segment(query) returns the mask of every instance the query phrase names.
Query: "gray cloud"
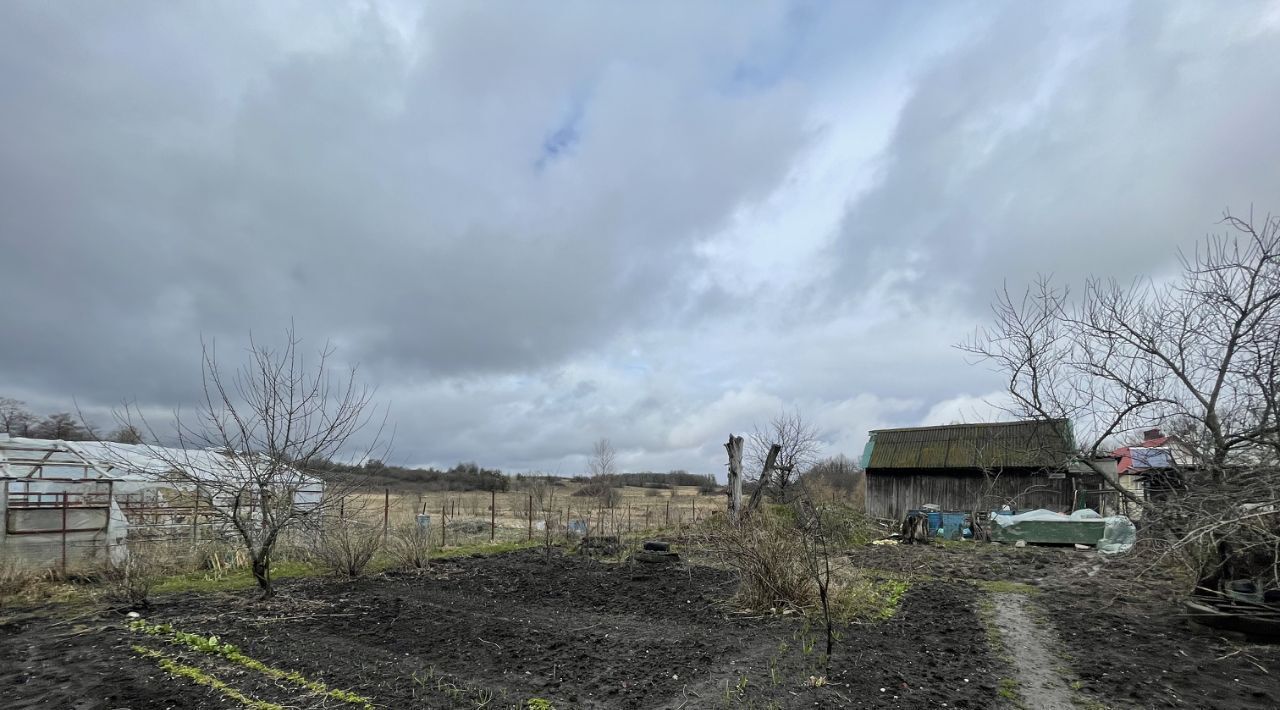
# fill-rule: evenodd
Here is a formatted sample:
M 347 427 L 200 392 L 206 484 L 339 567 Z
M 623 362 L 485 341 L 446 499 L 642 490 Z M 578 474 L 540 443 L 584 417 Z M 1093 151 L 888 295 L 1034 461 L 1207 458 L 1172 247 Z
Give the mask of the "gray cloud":
M 330 339 L 391 404 L 399 462 L 447 464 L 460 459 L 577 473 L 593 439 L 610 435 L 628 467 L 719 469 L 721 439 L 785 408 L 800 406 L 821 428 L 829 451 L 857 455 L 867 427 L 977 415 L 999 379 L 969 365 L 949 346 L 976 322 L 993 287 L 1040 272 L 1129 274 L 1169 269 L 1173 249 L 1202 235 L 1224 207 L 1278 208 L 1280 142 L 1270 124 L 1280 101 L 1280 69 L 1271 57 L 1280 22 L 1274 3 L 924 5 L 765 3 L 503 5 L 445 4 L 176 4 L 6 3 L 0 12 L 0 290 L 0 392 L 51 410 L 78 401 L 101 420 L 112 403 L 132 397 L 158 412 L 193 399 L 202 335 L 233 361 L 250 333 L 272 339 L 292 320 L 311 346 Z
M 924 299 L 959 293 L 980 308 L 1004 279 L 1016 285 L 1039 271 L 1074 282 L 1089 272 L 1124 277 L 1171 267 L 1173 253 L 1209 232 L 1225 207 L 1245 211 L 1254 203 L 1272 208 L 1280 189 L 1280 143 L 1265 117 L 1280 110 L 1280 63 L 1274 62 L 1276 12 L 1274 4 L 1135 3 L 1017 5 L 995 18 L 977 35 L 922 70 L 900 115 L 892 140 L 880 159 L 881 176 L 875 187 L 854 202 L 834 249 L 847 266 L 845 272 L 868 280 L 879 270 L 911 261 L 916 277 L 903 284 Z
M 132 334 L 151 340 L 145 354 L 194 347 L 194 333 L 237 339 L 250 329 L 273 331 L 294 317 L 305 334 L 351 343 L 352 357 L 405 369 L 444 373 L 529 367 L 550 363 L 601 339 L 675 298 L 694 237 L 714 227 L 735 204 L 771 188 L 804 138 L 787 86 L 727 96 L 728 71 L 759 28 L 760 17 L 617 17 L 584 7 L 587 17 L 461 13 L 456 6 L 419 20 L 412 48 L 397 45 L 394 28 L 378 16 L 363 14 L 318 50 L 259 47 L 253 62 L 236 56 L 232 47 L 257 40 L 254 18 L 229 9 L 221 18 L 165 16 L 133 28 L 110 16 L 72 23 L 55 9 L 12 7 L 7 61 L 19 83 L 9 94 L 20 110 L 6 116 L 1 227 L 9 243 L 5 278 L 13 292 L 35 300 L 9 314 L 5 328 L 28 334 L 26 352 L 5 352 L 7 368 L 34 365 L 47 383 L 103 390 L 107 362 L 80 362 L 90 346 L 118 353 Z M 547 139 L 582 92 L 586 95 L 577 136 L 560 159 L 538 168 Z M 205 25 L 215 41 L 175 47 L 176 38 L 197 32 L 194 23 Z M 42 272 L 54 264 L 66 276 L 50 289 Z M 163 381 L 168 351 L 146 368 Z M 707 32 L 720 43 L 702 46 Z

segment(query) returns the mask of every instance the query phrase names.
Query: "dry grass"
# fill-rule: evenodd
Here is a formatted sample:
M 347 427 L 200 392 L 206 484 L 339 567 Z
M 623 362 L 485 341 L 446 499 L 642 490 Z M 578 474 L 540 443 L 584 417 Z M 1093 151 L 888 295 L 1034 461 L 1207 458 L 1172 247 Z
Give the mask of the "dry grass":
M 537 538 L 549 521 L 557 533 L 571 520 L 588 521 L 592 530 L 602 530 L 614 534 L 685 525 L 706 520 L 715 511 L 723 511 L 725 502 L 723 494 L 700 495 L 696 486 L 655 489 L 624 486 L 615 506 L 602 511 L 598 500 L 572 496 L 581 484 L 554 486 L 554 495 L 542 494 L 542 504 L 532 490 L 516 490 L 496 493 L 492 499 L 496 506 L 494 539 L 512 541 L 527 539 L 530 535 L 530 512 L 532 507 L 533 537 Z M 343 515 L 381 525 L 385 515 L 387 526 L 393 530 L 416 522 L 417 514 L 430 514 L 434 542 L 439 543 L 439 526 L 442 512 L 450 524 L 445 544 L 466 544 L 489 538 L 491 494 L 483 491 L 406 493 L 372 491 L 347 495 Z

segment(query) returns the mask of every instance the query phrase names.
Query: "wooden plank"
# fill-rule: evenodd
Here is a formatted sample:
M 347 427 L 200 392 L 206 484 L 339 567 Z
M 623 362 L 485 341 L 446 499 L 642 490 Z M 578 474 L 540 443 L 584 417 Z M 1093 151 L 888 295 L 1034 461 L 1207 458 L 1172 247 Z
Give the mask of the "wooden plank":
M 1071 508 L 1071 479 L 1050 479 L 1046 472 L 1025 473 L 1005 472 L 1000 475 L 988 477 L 976 472 L 965 474 L 910 471 L 878 472 L 868 471 L 866 478 L 867 514 L 873 517 L 902 520 L 908 511 L 929 503 L 938 504 L 943 510 L 966 511 L 994 510 L 1007 503 L 1020 510 L 1043 508 L 1064 512 Z

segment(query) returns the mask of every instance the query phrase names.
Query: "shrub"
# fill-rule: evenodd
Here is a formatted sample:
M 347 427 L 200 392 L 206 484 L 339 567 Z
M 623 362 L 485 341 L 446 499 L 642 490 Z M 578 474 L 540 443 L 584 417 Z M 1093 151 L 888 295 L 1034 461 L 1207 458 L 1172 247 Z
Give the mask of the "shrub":
M 149 541 L 136 541 L 125 550 L 121 559 L 108 559 L 102 577 L 104 598 L 111 602 L 135 608 L 149 607 L 150 594 L 158 579 L 166 573 L 166 567 L 174 558 L 171 546 Z
M 382 540 L 382 530 L 361 521 L 336 519 L 328 521 L 316 538 L 312 550 L 313 559 L 333 573 L 355 578 L 361 576 L 381 546 Z
M 755 610 L 783 607 L 802 609 L 812 606 L 817 600 L 817 588 L 805 565 L 805 552 L 803 541 L 791 518 L 764 508 L 736 527 L 726 521 L 707 528 L 705 532 L 707 547 L 738 572 L 740 582 L 734 601 L 743 608 Z
M 429 562 L 429 555 L 431 547 L 429 530 L 415 523 L 411 523 L 396 528 L 392 533 L 388 541 L 388 552 L 394 564 L 398 567 L 406 569 L 418 570 L 427 569 Z
M 606 507 L 614 507 L 620 503 L 622 498 L 621 491 L 614 487 L 612 481 L 601 480 L 597 479 L 589 481 L 571 495 L 575 497 L 585 497 L 596 498 Z

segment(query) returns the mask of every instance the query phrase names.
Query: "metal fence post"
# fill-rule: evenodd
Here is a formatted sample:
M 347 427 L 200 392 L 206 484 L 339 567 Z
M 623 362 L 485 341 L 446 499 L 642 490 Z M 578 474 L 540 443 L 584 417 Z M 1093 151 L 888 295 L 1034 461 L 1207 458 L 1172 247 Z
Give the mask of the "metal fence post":
M 61 566 L 64 577 L 67 569 L 67 518 L 68 498 L 69 492 L 64 489 L 62 493 L 61 532 Z

